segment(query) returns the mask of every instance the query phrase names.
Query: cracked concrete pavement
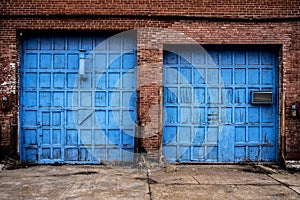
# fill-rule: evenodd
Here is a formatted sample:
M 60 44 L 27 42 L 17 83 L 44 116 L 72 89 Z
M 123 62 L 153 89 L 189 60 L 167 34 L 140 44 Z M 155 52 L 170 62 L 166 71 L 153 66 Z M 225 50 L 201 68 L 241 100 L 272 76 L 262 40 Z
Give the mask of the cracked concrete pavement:
M 22 169 L 0 171 L 0 199 L 99 199 L 179 199 L 271 199 L 300 199 L 300 172 L 293 173 L 282 170 L 278 168 L 268 171 L 255 165 L 178 165 L 165 168 L 148 170 L 142 169 L 137 169 L 126 166 L 69 165 L 57 166 L 41 165 Z

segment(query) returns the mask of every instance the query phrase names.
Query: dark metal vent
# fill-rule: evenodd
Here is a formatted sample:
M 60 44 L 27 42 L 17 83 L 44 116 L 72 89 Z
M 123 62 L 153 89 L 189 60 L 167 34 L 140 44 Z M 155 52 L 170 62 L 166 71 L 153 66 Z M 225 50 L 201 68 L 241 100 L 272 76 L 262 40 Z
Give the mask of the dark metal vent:
M 273 104 L 273 96 L 272 92 L 266 92 L 258 91 L 255 91 L 251 92 L 251 104 Z

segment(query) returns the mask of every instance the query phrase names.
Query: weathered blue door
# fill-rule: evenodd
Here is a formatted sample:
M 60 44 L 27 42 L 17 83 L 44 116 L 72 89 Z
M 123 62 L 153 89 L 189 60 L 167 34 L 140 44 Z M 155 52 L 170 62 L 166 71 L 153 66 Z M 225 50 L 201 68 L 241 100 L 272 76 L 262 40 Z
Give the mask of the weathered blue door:
M 134 129 L 136 113 L 136 41 L 135 36 L 127 35 L 116 35 L 112 37 L 108 33 L 91 36 L 57 37 L 26 37 L 23 42 L 21 73 L 21 133 L 20 137 L 21 147 L 21 160 L 42 163 L 53 163 L 57 162 L 74 163 L 98 163 L 102 161 L 133 161 Z
M 188 46 L 167 46 L 164 52 L 163 82 L 164 86 L 164 102 L 163 153 L 168 161 L 193 162 L 228 162 L 261 161 L 272 162 L 277 161 L 277 88 L 276 61 L 277 57 L 275 51 L 268 49 L 244 49 L 224 48 L 220 46 L 204 49 Z M 253 91 L 267 92 L 272 102 L 253 104 L 251 100 Z

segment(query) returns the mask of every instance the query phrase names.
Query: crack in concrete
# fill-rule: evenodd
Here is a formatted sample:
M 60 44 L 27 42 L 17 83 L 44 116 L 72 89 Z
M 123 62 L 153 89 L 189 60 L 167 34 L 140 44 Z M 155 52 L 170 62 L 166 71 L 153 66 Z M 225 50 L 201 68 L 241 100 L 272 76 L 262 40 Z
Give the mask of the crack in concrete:
M 167 184 L 163 183 L 156 183 L 159 185 L 171 186 L 178 185 L 182 185 L 180 186 L 184 185 L 189 186 L 187 185 L 192 185 L 209 186 L 227 186 L 225 185 L 232 186 L 278 186 L 282 185 L 278 183 L 279 184 L 260 184 L 256 183 L 250 184 L 252 183 L 248 184 L 233 184 L 235 183 L 229 184 L 212 184 L 196 183 L 198 184 L 192 183 L 171 183 Z
M 149 199 L 152 200 L 152 193 L 151 188 L 150 175 L 150 171 L 148 168 L 147 173 L 147 181 L 148 189 Z
M 201 184 L 193 175 L 192 177 L 200 186 Z
M 285 183 L 275 178 L 268 174 L 267 175 L 267 176 L 279 183 L 281 184 L 279 185 L 282 185 L 286 187 L 294 192 L 300 196 L 300 193 L 296 190 L 291 187 L 295 185 L 291 185 L 287 183 Z
M 81 175 L 89 175 L 96 174 L 99 172 L 91 171 L 82 171 L 73 173 L 59 174 L 55 174 L 51 176 L 58 176 L 56 177 L 63 176 L 63 177 L 66 176 Z

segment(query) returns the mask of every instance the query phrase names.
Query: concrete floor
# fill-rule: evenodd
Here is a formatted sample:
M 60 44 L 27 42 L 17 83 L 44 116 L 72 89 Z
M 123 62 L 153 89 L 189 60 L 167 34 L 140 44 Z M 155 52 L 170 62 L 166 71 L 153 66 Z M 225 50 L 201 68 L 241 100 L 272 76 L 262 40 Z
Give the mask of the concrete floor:
M 290 173 L 286 171 L 278 169 L 266 170 L 256 166 L 246 165 L 181 165 L 177 166 L 171 165 L 166 168 L 147 170 L 141 170 L 129 167 L 94 166 L 88 165 L 65 165 L 63 166 L 38 166 L 13 170 L 6 170 L 0 171 L 0 199 L 41 199 L 140 199 L 170 199 L 174 200 L 193 199 L 280 199 L 300 199 L 300 173 Z

